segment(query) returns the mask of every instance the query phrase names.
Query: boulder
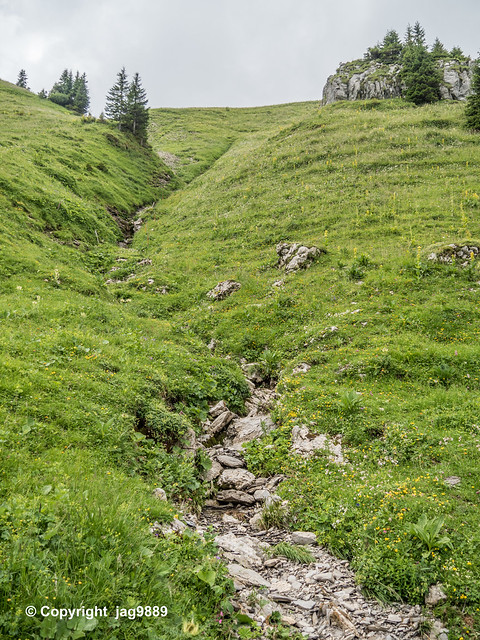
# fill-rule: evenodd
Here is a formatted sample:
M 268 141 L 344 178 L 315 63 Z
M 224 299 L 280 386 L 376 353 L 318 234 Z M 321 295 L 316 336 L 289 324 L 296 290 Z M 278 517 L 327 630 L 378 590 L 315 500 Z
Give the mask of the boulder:
M 257 551 L 254 546 L 258 544 L 256 540 L 247 536 L 237 536 L 232 533 L 218 536 L 215 539 L 216 544 L 224 551 L 235 556 L 234 560 L 246 568 L 257 567 L 261 567 L 263 564 L 263 558 Z
M 251 506 L 255 503 L 255 499 L 250 495 L 242 491 L 230 489 L 231 490 L 222 490 L 217 493 L 217 501 L 221 503 L 227 503 L 242 504 L 247 506 Z
M 153 493 L 156 498 L 160 500 L 165 501 L 167 500 L 167 496 L 165 490 L 162 488 L 159 487 L 155 489 Z
M 234 420 L 229 426 L 226 443 L 230 448 L 237 450 L 241 450 L 244 443 L 261 437 L 275 428 L 275 426 L 269 415 L 265 414 L 261 414 L 254 416 L 249 416 Z
M 241 284 L 235 281 L 231 280 L 227 280 L 219 283 L 211 290 L 205 295 L 214 300 L 222 300 L 226 298 L 236 291 L 241 287 Z
M 218 486 L 223 489 L 235 489 L 241 491 L 245 490 L 252 484 L 255 479 L 255 475 L 244 469 L 234 469 L 230 468 L 223 471 L 218 479 Z
M 291 539 L 293 544 L 302 545 L 317 545 L 316 534 L 312 532 L 307 532 L 297 531 L 291 533 Z
M 245 568 L 238 564 L 233 563 L 228 565 L 227 568 L 230 575 L 235 578 L 246 584 L 258 587 L 270 587 L 270 583 L 266 580 L 258 573 L 254 570 Z
M 223 468 L 217 461 L 213 460 L 212 462 L 212 466 L 210 468 L 207 472 L 205 478 L 205 482 L 210 482 L 216 479 L 222 473 L 223 469 Z
M 444 593 L 442 584 L 437 583 L 436 585 L 431 585 L 428 593 L 425 599 L 425 605 L 433 607 L 441 602 L 447 600 L 447 595 Z
M 277 265 L 280 268 L 284 268 L 287 273 L 308 267 L 314 259 L 316 257 L 325 251 L 314 246 L 310 247 L 304 246 L 297 243 L 280 243 L 276 246 L 276 250 L 279 257 Z
M 227 410 L 219 415 L 215 419 L 207 428 L 210 435 L 214 435 L 220 432 L 232 421 L 235 416 L 236 415 Z
M 210 416 L 214 418 L 218 417 L 220 415 L 225 412 L 229 411 L 227 406 L 224 400 L 220 400 L 217 404 L 210 408 L 209 413 Z
M 304 425 L 295 425 L 292 430 L 292 451 L 295 453 L 307 458 L 311 457 L 317 450 L 325 450 L 329 452 L 329 459 L 337 464 L 343 465 L 344 461 L 341 444 L 332 442 L 330 438 L 324 434 L 315 435 L 310 433 L 308 428 Z
M 219 455 L 217 458 L 218 462 L 223 465 L 222 466 L 230 468 L 240 468 L 245 466 L 243 460 L 237 457 L 232 456 L 228 455 Z

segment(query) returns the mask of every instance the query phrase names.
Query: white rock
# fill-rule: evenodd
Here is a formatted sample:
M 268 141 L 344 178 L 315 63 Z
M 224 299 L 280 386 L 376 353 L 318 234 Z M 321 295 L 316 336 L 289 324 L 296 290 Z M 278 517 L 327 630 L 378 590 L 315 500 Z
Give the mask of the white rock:
M 275 428 L 275 426 L 269 415 L 265 414 L 261 414 L 256 416 L 249 416 L 234 420 L 229 426 L 227 439 L 225 445 L 236 450 L 240 451 L 244 443 L 261 437 Z
M 216 461 L 214 460 L 211 467 L 207 472 L 205 478 L 205 482 L 209 482 L 217 478 L 222 473 L 223 469 L 221 465 Z
M 223 465 L 222 466 L 230 468 L 240 468 L 245 466 L 244 461 L 239 458 L 234 456 L 224 455 L 219 455 L 217 458 L 218 462 Z
M 436 585 L 432 585 L 430 586 L 428 594 L 425 598 L 425 604 L 428 606 L 435 606 L 441 602 L 447 600 L 447 596 L 444 592 L 441 584 L 437 583 Z
M 316 538 L 316 534 L 312 532 L 307 532 L 297 531 L 291 533 L 291 539 L 293 544 L 304 545 L 316 545 L 317 543 Z
M 153 493 L 156 498 L 160 500 L 165 501 L 167 500 L 167 496 L 166 493 L 163 488 L 158 487 L 158 488 L 155 489 Z
M 252 473 L 244 469 L 225 469 L 218 478 L 218 486 L 224 489 L 234 489 L 242 491 L 251 486 L 255 479 L 255 475 Z
M 254 570 L 246 568 L 238 564 L 233 563 L 226 566 L 230 575 L 243 583 L 258 587 L 262 586 L 266 587 L 270 587 L 270 583 Z

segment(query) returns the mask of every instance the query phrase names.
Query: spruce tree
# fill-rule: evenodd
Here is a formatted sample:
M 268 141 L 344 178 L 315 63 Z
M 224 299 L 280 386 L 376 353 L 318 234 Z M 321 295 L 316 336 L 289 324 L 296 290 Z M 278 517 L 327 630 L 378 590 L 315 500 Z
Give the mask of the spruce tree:
M 406 48 L 403 58 L 403 66 L 401 74 L 406 86 L 405 99 L 409 100 L 417 105 L 434 102 L 440 99 L 440 73 L 432 56 L 424 46 L 414 44 Z
M 146 141 L 149 116 L 148 110 L 146 106 L 148 102 L 145 90 L 142 86 L 139 74 L 136 72 L 130 85 L 127 100 L 127 106 L 125 122 L 127 129 L 132 132 L 135 137 L 143 144 Z
M 468 127 L 476 131 L 480 131 L 480 65 L 479 60 L 477 60 L 474 68 L 472 86 L 472 92 L 467 99 L 467 102 L 465 110 L 465 114 Z
M 27 84 L 28 82 L 26 71 L 23 69 L 21 69 L 18 75 L 18 79 L 17 80 L 16 85 L 22 88 L 29 90 L 29 88 Z
M 438 37 L 435 40 L 431 50 L 432 57 L 435 59 L 449 58 L 450 56 L 449 52 L 441 42 Z
M 127 75 L 125 68 L 124 66 L 118 73 L 116 82 L 107 94 L 106 98 L 105 113 L 108 118 L 118 122 L 118 128 L 121 130 L 124 125 L 127 111 L 127 99 L 129 89 Z
M 47 91 L 43 88 L 37 95 L 42 99 L 46 99 L 48 96 L 48 95 Z
M 87 113 L 90 102 L 87 84 L 86 74 L 84 72 L 81 77 L 78 71 L 77 71 L 72 90 L 72 106 L 73 110 L 82 115 Z

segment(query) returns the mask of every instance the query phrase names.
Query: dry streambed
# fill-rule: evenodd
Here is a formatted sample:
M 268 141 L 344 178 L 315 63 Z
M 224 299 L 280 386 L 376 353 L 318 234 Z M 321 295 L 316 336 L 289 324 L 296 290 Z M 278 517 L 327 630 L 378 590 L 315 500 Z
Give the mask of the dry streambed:
M 284 478 L 281 474 L 270 478 L 257 477 L 247 470 L 242 454 L 243 444 L 259 437 L 275 427 L 268 412 L 276 397 L 274 390 L 261 386 L 261 381 L 245 364 L 244 369 L 252 394 L 246 405 L 247 417 L 237 417 L 222 401 L 210 409 L 210 417 L 204 425 L 204 434 L 188 445 L 190 449 L 202 448 L 213 462 L 205 480 L 213 490 L 214 497 L 207 500 L 200 517 L 187 515 L 188 524 L 195 527 L 200 536 L 207 529 L 213 530 L 220 553 L 234 582 L 236 592 L 233 607 L 258 622 L 265 631 L 272 620 L 280 620 L 310 639 L 370 638 L 374 640 L 394 640 L 421 639 L 425 618 L 420 606 L 397 605 L 385 606 L 365 598 L 347 561 L 337 559 L 317 544 L 315 534 L 311 532 L 292 532 L 285 529 L 264 527 L 263 511 L 276 508 L 288 510 L 288 506 L 275 492 Z M 325 448 L 333 462 L 346 465 L 342 455 L 341 441 L 324 436 L 312 436 L 306 427 L 297 426 L 292 435 L 292 450 L 299 455 L 310 456 L 316 449 Z M 309 550 L 311 555 L 310 562 L 303 564 L 272 553 L 280 542 Z M 432 627 L 429 637 L 447 640 L 447 632 L 440 623 L 429 617 Z M 154 526 L 166 534 L 173 531 L 180 533 L 187 525 L 180 520 L 171 527 Z M 436 604 L 444 595 L 433 587 L 429 595 L 430 606 Z

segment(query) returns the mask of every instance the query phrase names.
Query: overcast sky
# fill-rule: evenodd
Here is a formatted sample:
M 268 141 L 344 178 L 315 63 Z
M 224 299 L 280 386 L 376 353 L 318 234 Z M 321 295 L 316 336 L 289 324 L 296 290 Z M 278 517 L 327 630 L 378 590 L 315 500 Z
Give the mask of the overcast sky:
M 429 44 L 437 35 L 448 49 L 458 44 L 468 55 L 477 56 L 479 48 L 480 0 L 401 0 L 153 0 L 0 0 L 0 78 L 15 82 L 21 67 L 26 69 L 31 89 L 36 92 L 43 88 L 49 90 L 64 68 L 85 72 L 89 83 L 92 113 L 98 115 L 104 106 L 104 96 L 115 80 L 117 72 L 124 64 L 129 74 L 139 71 L 151 107 L 212 106 L 250 106 L 319 99 L 326 79 L 341 62 L 361 57 L 368 47 L 381 40 L 388 29 L 394 28 L 403 36 L 407 24 L 419 20 L 426 31 Z

